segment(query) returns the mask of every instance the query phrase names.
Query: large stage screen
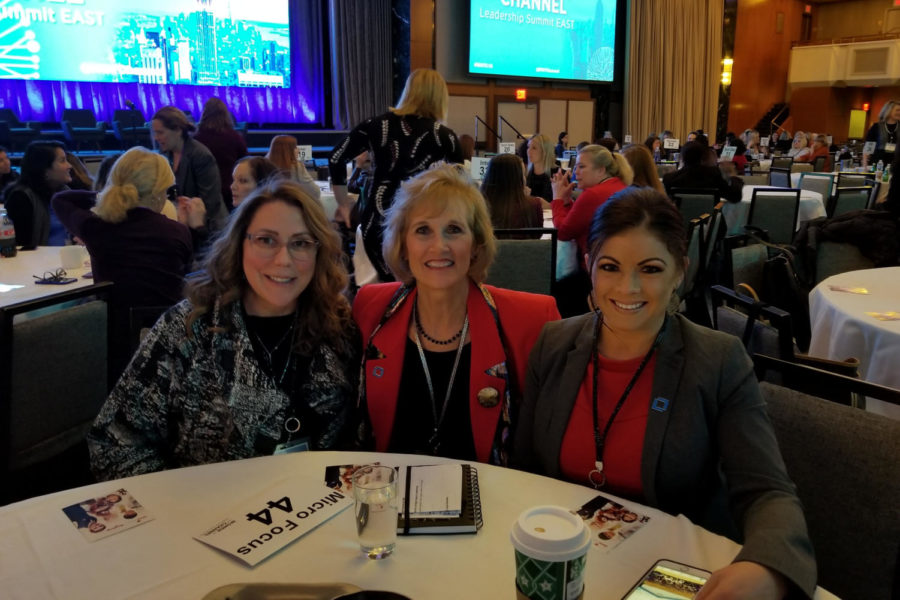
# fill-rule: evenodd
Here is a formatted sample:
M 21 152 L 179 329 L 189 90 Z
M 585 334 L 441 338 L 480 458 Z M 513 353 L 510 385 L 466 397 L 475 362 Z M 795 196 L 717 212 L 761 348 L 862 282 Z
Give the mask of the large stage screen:
M 522 77 L 597 82 L 612 82 L 614 78 L 616 15 L 616 0 L 470 0 L 469 74 L 480 75 Z
M 178 84 L 290 88 L 289 8 L 287 0 L 0 0 L 0 78 L 13 79 L 123 83 Z

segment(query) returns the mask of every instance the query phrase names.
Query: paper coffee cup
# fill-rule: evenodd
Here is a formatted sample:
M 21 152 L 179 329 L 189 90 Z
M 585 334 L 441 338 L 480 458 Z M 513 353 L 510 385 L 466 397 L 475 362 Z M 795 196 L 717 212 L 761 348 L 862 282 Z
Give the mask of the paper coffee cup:
M 72 245 L 70 246 L 62 246 L 60 249 L 60 260 L 62 268 L 68 270 L 82 268 L 85 257 L 85 252 L 83 247 L 78 245 Z
M 518 600 L 577 600 L 582 598 L 584 593 L 583 573 L 587 552 L 591 544 L 590 530 L 582 519 L 565 508 L 557 506 L 536 506 L 522 512 L 513 526 L 510 536 L 515 550 L 516 570 L 516 592 Z

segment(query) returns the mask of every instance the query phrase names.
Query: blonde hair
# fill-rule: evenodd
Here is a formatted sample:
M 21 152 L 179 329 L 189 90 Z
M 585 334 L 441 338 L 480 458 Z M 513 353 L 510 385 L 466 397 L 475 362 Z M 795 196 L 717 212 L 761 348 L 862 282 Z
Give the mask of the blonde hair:
M 449 94 L 445 80 L 438 72 L 432 69 L 421 68 L 415 70 L 409 75 L 397 106 L 390 110 L 396 115 L 415 115 L 441 121 L 446 119 L 449 100 Z
M 115 163 L 110 172 L 106 185 L 99 194 L 97 204 L 93 210 L 104 221 L 115 223 L 124 221 L 128 210 L 138 207 L 145 207 L 157 212 L 161 211 L 166 200 L 166 190 L 175 183 L 175 177 L 167 160 L 161 155 L 142 147 L 134 147 L 125 152 Z
M 543 134 L 536 134 L 531 138 L 531 142 L 539 144 L 543 155 L 542 160 L 545 172 L 549 174 L 556 165 L 555 146 L 552 141 L 551 138 Z
M 484 198 L 462 166 L 439 162 L 434 164 L 427 170 L 403 183 L 391 206 L 386 212 L 382 250 L 384 258 L 396 278 L 406 284 L 411 284 L 414 280 L 406 255 L 405 240 L 413 211 L 423 206 L 430 208 L 434 214 L 440 214 L 452 203 L 461 203 L 465 210 L 467 224 L 472 232 L 474 244 L 474 257 L 469 267 L 468 274 L 471 279 L 480 283 L 484 280 L 496 254 L 496 243 L 487 206 Z
M 633 178 L 633 170 L 625 157 L 618 153 L 612 153 L 606 148 L 602 146 L 592 144 L 580 149 L 578 156 L 585 155 L 594 168 L 604 167 L 608 175 L 618 177 L 625 186 L 631 185 Z

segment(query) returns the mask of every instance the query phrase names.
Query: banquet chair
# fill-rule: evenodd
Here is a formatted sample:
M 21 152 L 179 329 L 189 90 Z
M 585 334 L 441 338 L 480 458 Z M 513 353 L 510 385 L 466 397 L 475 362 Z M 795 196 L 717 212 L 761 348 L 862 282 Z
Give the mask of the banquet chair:
M 119 142 L 122 148 L 140 145 L 150 145 L 150 129 L 140 111 L 134 110 L 115 110 L 112 122 L 113 131 L 114 135 Z
M 875 263 L 863 255 L 857 246 L 849 243 L 828 241 L 823 240 L 818 242 L 816 246 L 815 269 L 814 283 L 816 285 L 828 277 L 844 272 L 875 268 Z
M 62 129 L 66 140 L 73 144 L 76 149 L 80 149 L 82 141 L 92 143 L 98 150 L 102 150 L 101 144 L 106 134 L 106 122 L 98 121 L 93 111 L 89 109 L 64 109 L 61 122 Z
M 829 219 L 851 211 L 865 209 L 869 204 L 872 187 L 866 186 L 864 187 L 838 187 L 836 194 L 829 202 L 826 206 L 826 213 Z
M 900 421 L 839 405 L 784 387 L 762 382 L 761 389 L 787 471 L 795 485 L 805 516 L 818 567 L 818 585 L 844 599 L 897 598 L 900 585 L 897 566 L 900 551 L 900 479 L 896 475 L 900 468 Z M 825 372 L 824 377 L 839 377 Z
M 23 148 L 30 142 L 37 138 L 40 133 L 40 123 L 35 121 L 30 121 L 26 123 L 22 123 L 12 109 L 6 108 L 0 108 L 0 145 L 4 146 L 13 151 L 19 146 Z
M 790 244 L 793 240 L 799 207 L 800 195 L 800 190 L 755 188 L 752 193 L 752 197 L 747 219 L 747 226 L 763 230 L 767 233 L 769 241 L 776 244 Z
M 499 287 L 521 291 L 551 295 L 555 288 L 556 276 L 556 262 L 557 230 L 553 228 L 526 228 L 524 229 L 498 229 L 493 232 L 497 235 L 497 254 L 486 279 L 486 283 Z M 527 236 L 541 234 L 542 239 L 499 239 L 513 235 Z
M 838 173 L 837 186 L 838 188 L 849 187 L 860 187 L 872 185 L 875 183 L 875 174 L 840 172 Z
M 793 157 L 783 156 L 777 156 L 772 158 L 771 168 L 787 170 L 790 171 L 793 164 Z
M 685 299 L 695 292 L 695 289 L 704 276 L 702 258 L 706 253 L 705 230 L 711 219 L 710 214 L 705 214 L 690 220 L 687 230 L 687 236 L 688 244 L 687 249 L 688 265 L 678 292 L 680 298 Z
M 876 202 L 880 194 L 882 182 L 878 181 L 875 181 L 870 192 L 868 202 L 865 208 L 870 209 L 875 209 Z
M 804 162 L 793 162 L 790 168 L 790 173 L 801 172 L 810 172 L 814 171 L 812 163 Z
M 824 170 L 827 159 L 827 157 L 823 156 L 819 156 L 814 159 L 813 166 L 813 171 L 817 172 L 821 172 Z
M 831 196 L 834 180 L 833 174 L 809 173 L 801 173 L 798 189 L 812 191 L 821 194 L 826 204 Z
M 684 220 L 685 228 L 689 227 L 691 220 L 700 217 L 705 214 L 709 214 L 719 202 L 719 195 L 717 190 L 712 188 L 676 188 L 671 189 L 671 195 L 673 200 L 681 213 Z
M 109 294 L 112 283 L 106 282 L 0 308 L 0 461 L 4 480 L 0 500 L 21 497 L 25 489 L 41 494 L 91 482 L 86 462 L 85 437 L 108 393 L 107 376 L 109 338 Z M 83 452 L 83 471 L 77 473 L 67 463 Z
M 766 186 L 769 182 L 769 178 L 768 171 L 757 173 L 753 173 L 750 175 L 744 175 L 740 177 L 743 181 L 744 185 L 757 185 Z
M 774 187 L 787 188 L 791 188 L 790 170 L 772 167 L 769 171 L 769 185 Z
M 677 164 L 673 163 L 656 163 L 657 171 L 659 177 L 662 177 L 667 174 L 673 172 L 677 169 Z

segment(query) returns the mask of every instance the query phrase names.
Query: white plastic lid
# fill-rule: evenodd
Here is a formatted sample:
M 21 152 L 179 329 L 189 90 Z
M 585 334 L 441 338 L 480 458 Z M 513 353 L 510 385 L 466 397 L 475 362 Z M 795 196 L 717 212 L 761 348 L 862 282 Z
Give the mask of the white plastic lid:
M 524 554 L 534 559 L 550 562 L 565 562 L 581 556 L 589 549 L 591 542 L 590 532 L 581 517 L 560 506 L 545 505 L 533 507 L 523 511 L 513 525 L 510 537 L 515 548 Z

